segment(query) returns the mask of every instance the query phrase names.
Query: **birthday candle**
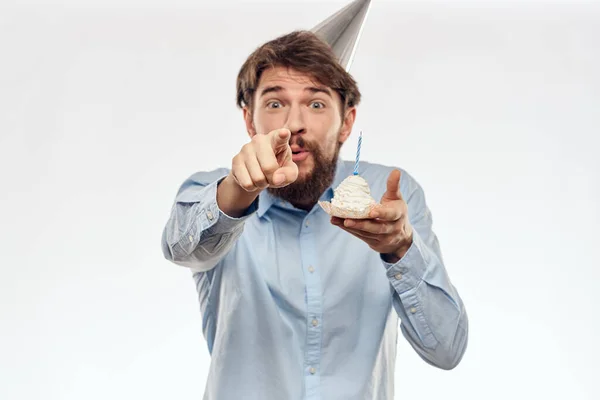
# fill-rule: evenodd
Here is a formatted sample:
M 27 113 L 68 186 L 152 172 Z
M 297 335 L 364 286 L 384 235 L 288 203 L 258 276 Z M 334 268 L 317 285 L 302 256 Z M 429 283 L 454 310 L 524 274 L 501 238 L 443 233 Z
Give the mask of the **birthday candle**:
M 354 175 L 358 175 L 358 169 L 359 163 L 360 153 L 362 138 L 362 132 L 361 130 L 359 137 L 357 149 L 355 165 L 354 170 Z

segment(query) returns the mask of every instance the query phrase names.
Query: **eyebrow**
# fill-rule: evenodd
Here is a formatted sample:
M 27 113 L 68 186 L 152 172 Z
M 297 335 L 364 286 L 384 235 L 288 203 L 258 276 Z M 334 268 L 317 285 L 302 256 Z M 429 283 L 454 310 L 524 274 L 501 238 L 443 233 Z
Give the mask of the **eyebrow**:
M 310 86 L 312 87 L 305 87 L 304 90 L 313 93 L 323 93 L 329 96 L 330 97 L 332 97 L 331 92 L 327 87 L 319 86 L 321 87 Z M 262 89 L 262 90 L 259 97 L 262 97 L 269 93 L 277 93 L 285 90 L 283 87 L 279 86 L 269 86 Z

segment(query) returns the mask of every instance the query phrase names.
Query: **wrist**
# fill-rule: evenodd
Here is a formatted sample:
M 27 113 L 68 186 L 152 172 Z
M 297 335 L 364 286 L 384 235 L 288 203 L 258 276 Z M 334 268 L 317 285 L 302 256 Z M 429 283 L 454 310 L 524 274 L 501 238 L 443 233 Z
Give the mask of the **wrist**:
M 217 185 L 217 204 L 221 211 L 230 217 L 237 218 L 241 217 L 256 199 L 261 191 L 249 192 L 240 187 L 230 173 Z
M 387 262 L 391 264 L 395 264 L 403 258 L 410 248 L 412 244 L 412 234 L 409 239 L 401 244 L 396 250 L 389 253 L 381 254 L 382 259 Z

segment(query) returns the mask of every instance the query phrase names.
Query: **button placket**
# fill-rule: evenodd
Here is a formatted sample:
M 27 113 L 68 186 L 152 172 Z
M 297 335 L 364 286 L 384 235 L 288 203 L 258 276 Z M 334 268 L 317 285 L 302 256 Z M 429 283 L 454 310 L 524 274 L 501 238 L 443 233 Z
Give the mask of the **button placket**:
M 305 285 L 306 324 L 307 325 L 305 355 L 304 362 L 306 378 L 305 384 L 307 392 L 318 392 L 320 384 L 318 372 L 321 360 L 322 295 L 320 276 L 316 271 L 316 266 L 318 266 L 318 250 L 316 240 L 314 233 L 317 221 L 314 218 L 314 214 L 309 214 L 301 221 L 300 238 L 300 245 L 302 265 L 304 271 Z

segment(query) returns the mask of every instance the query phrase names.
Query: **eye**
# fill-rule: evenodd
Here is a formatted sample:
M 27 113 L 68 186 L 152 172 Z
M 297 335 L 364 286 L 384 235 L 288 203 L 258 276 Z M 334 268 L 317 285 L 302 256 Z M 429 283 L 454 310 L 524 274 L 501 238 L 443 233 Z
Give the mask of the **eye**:
M 312 108 L 321 109 L 325 107 L 324 103 L 317 101 L 313 102 L 312 101 L 311 106 Z
M 281 103 L 278 101 L 269 101 L 267 104 L 267 108 L 281 108 Z

